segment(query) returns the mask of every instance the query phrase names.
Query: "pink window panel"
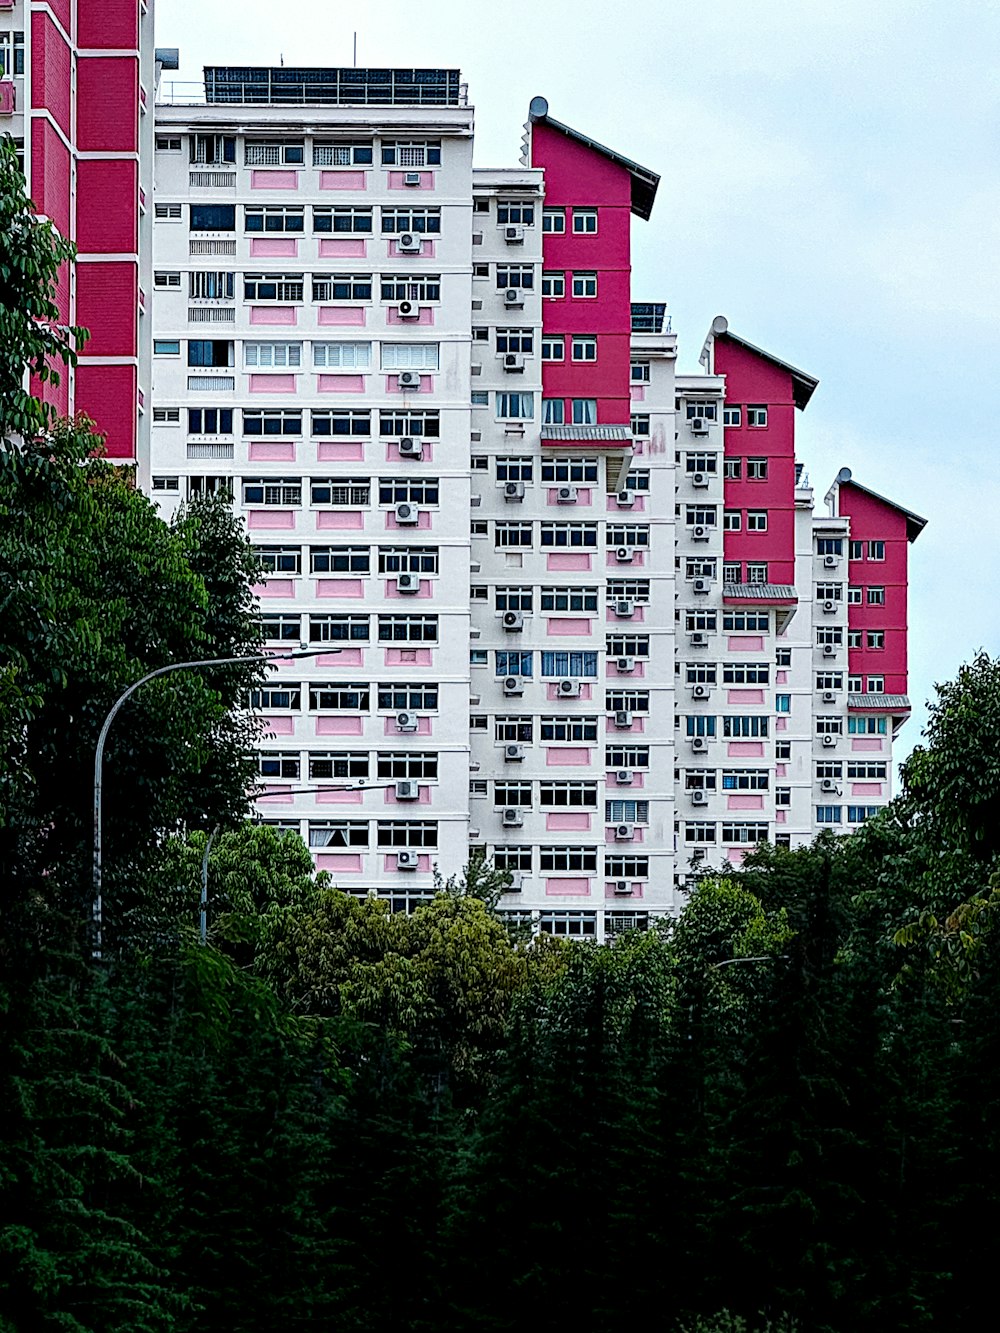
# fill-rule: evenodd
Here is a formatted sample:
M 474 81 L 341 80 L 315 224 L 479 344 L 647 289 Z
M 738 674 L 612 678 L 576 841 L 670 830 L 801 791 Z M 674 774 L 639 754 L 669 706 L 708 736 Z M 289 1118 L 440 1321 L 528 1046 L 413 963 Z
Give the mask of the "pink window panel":
M 284 238 L 274 237 L 255 237 L 250 239 L 250 257 L 297 257 L 297 240 L 293 237 Z
M 330 239 L 319 240 L 319 258 L 364 258 L 366 254 L 366 243 L 364 239 Z
M 641 605 L 633 607 L 633 615 L 630 617 L 619 617 L 613 608 L 608 610 L 608 620 L 615 621 L 620 621 L 624 623 L 640 623 L 644 622 L 646 615 L 646 607 Z
M 322 393 L 364 393 L 365 377 L 359 374 L 318 374 L 317 379 L 317 390 Z
M 294 395 L 296 391 L 296 376 L 292 373 L 264 374 L 251 373 L 249 377 L 249 393 L 254 394 L 281 393 Z
M 364 657 L 364 650 L 360 647 L 345 647 L 338 653 L 319 656 L 314 660 L 318 666 L 335 666 L 346 667 L 363 665 Z
M 423 872 L 430 872 L 431 868 L 431 856 L 420 853 L 418 857 L 418 863 L 417 870 Z M 396 854 L 390 854 L 385 856 L 385 867 L 386 871 L 398 871 L 397 857 Z
M 776 822 L 783 824 L 787 822 L 788 811 L 784 809 L 778 809 L 775 813 Z
M 775 725 L 776 731 L 784 731 L 788 729 L 789 723 L 789 719 L 785 716 L 776 718 Z
M 416 802 L 410 801 L 399 801 L 394 788 L 386 788 L 384 792 L 384 803 L 388 805 L 400 806 L 413 805 L 427 806 L 432 803 L 431 790 L 428 786 L 419 785 L 419 797 Z
M 550 552 L 546 558 L 546 568 L 550 571 L 576 571 L 589 572 L 591 568 L 591 555 L 581 552 Z
M 748 705 L 764 703 L 764 691 L 760 689 L 728 689 L 727 694 L 727 700 L 729 704 L 736 705 L 744 704 Z
M 355 531 L 364 529 L 364 513 L 360 511 L 350 511 L 324 510 L 317 513 L 317 528 L 323 530 L 346 530 Z
M 434 171 L 423 171 L 407 173 L 401 171 L 389 170 L 387 174 L 387 187 L 392 190 L 401 189 L 415 189 L 432 190 L 434 186 Z M 407 184 L 405 177 L 414 175 L 419 176 L 420 180 L 418 185 Z
M 289 598 L 294 597 L 295 587 L 294 581 L 290 579 L 270 579 L 254 588 L 255 595 L 262 598 L 285 597 Z
M 641 402 L 645 400 L 646 394 L 645 386 L 632 385 L 631 388 L 631 400 L 634 402 Z
M 776 777 L 784 777 L 787 773 L 787 765 L 783 763 L 777 763 L 775 769 Z
M 435 312 L 434 307 L 421 305 L 417 319 L 401 317 L 397 307 L 391 306 L 386 309 L 386 325 L 421 326 L 432 326 L 435 322 Z
M 732 758 L 741 757 L 760 757 L 764 755 L 764 743 L 760 741 L 729 741 L 727 748 L 728 756 Z
M 248 451 L 249 460 L 268 461 L 294 461 L 296 456 L 296 445 L 294 441 L 250 441 Z
M 591 636 L 591 623 L 589 619 L 549 618 L 547 622 L 547 634 L 552 637 L 579 636 Z
M 293 306 L 278 307 L 260 306 L 251 306 L 250 313 L 250 324 L 256 326 L 275 326 L 288 327 L 297 325 L 297 308 Z
M 269 190 L 298 190 L 298 172 L 293 170 L 251 170 L 251 188 Z
M 363 598 L 365 586 L 363 579 L 321 579 L 316 581 L 315 594 L 317 598 Z
M 385 527 L 389 530 L 397 530 L 401 528 L 409 530 L 430 530 L 432 526 L 432 513 L 425 509 L 419 511 L 417 524 L 399 524 L 394 511 L 387 511 L 385 515 L 386 521 Z
M 387 736 L 412 735 L 415 733 L 405 733 L 398 727 L 395 716 L 389 716 L 384 719 L 384 731 Z M 416 735 L 427 736 L 432 735 L 432 717 L 421 715 L 418 719 Z
M 615 774 L 616 770 L 609 770 L 606 774 L 606 782 L 608 787 L 613 788 L 623 793 L 634 788 L 644 788 L 646 773 L 640 770 L 632 772 L 632 781 L 628 788 L 619 788 L 615 778 Z
M 633 557 L 629 564 L 620 564 L 616 557 L 614 550 L 608 550 L 606 558 L 606 563 L 609 567 L 617 569 L 626 574 L 631 567 L 642 567 L 645 563 L 645 553 L 642 549 L 636 548 L 631 548 Z
M 567 812 L 551 812 L 546 815 L 546 831 L 589 831 L 591 824 L 591 815 L 587 812 L 565 811 Z
M 633 504 L 624 506 L 619 504 L 616 494 L 607 496 L 607 509 L 610 511 L 619 511 L 626 513 L 644 512 L 646 508 L 646 497 L 633 492 L 634 500 Z
M 746 849 L 733 847 L 727 849 L 726 856 L 729 862 L 737 865 L 741 864 L 746 855 Z
M 625 895 L 615 893 L 615 885 L 613 881 L 605 884 L 605 899 L 635 898 L 640 899 L 644 897 L 644 884 L 638 880 L 634 882 L 629 882 L 629 894 Z
M 734 794 L 728 796 L 727 805 L 728 810 L 758 810 L 763 809 L 764 799 L 762 794 Z
M 356 805 L 362 805 L 365 792 L 340 790 L 334 788 L 326 789 L 321 787 L 316 790 L 315 799 L 317 804 Z
M 620 671 L 617 665 L 616 659 L 610 658 L 607 665 L 606 674 L 611 677 L 630 679 L 643 678 L 646 673 L 646 662 L 637 659 L 633 671 Z
M 266 735 L 276 736 L 289 736 L 294 734 L 294 727 L 295 719 L 290 716 L 264 716 L 262 720 L 263 727 Z
M 394 463 L 399 462 L 411 462 L 409 458 L 404 460 L 400 454 L 398 444 L 390 442 L 387 446 L 386 451 L 386 461 Z M 434 454 L 433 447 L 430 441 L 422 440 L 422 460 L 429 463 L 433 462 Z
M 315 857 L 317 867 L 333 874 L 344 873 L 349 874 L 360 873 L 362 869 L 362 856 L 358 853 L 326 853 L 318 852 Z
M 788 674 L 786 670 L 780 669 L 776 671 L 776 684 L 787 684 Z
M 258 802 L 270 804 L 286 804 L 290 805 L 294 803 L 294 798 L 291 792 L 277 788 L 266 788 L 263 794 L 257 797 Z
M 247 516 L 248 527 L 252 530 L 291 530 L 295 528 L 295 510 L 276 510 L 254 510 L 249 512 Z
M 589 505 L 592 503 L 592 492 L 591 488 L 585 487 L 577 487 L 577 500 L 576 502 L 578 506 Z M 558 488 L 549 488 L 547 491 L 547 504 L 553 506 L 558 505 Z M 562 508 L 569 508 L 571 507 L 563 504 Z
M 851 750 L 855 752 L 866 752 L 881 753 L 883 748 L 883 743 L 881 737 L 853 737 L 851 740 Z
M 317 445 L 317 457 L 319 461 L 364 461 L 364 443 L 360 441 L 352 442 L 322 442 Z
M 435 258 L 435 242 L 424 237 L 422 241 L 420 254 L 424 257 L 429 258 Z M 393 258 L 397 257 L 408 258 L 411 252 L 400 252 L 396 240 L 390 240 L 388 244 L 388 255 Z
M 364 719 L 360 716 L 320 716 L 316 718 L 315 734 L 322 735 L 358 736 L 363 734 Z
M 385 666 L 414 665 L 431 666 L 433 662 L 433 652 L 431 648 L 404 649 L 400 648 L 385 648 Z
M 340 306 L 321 306 L 318 311 L 317 322 L 319 326 L 328 327 L 353 327 L 364 326 L 366 322 L 366 312 L 364 307 Z
M 558 692 L 558 682 L 548 682 L 546 685 L 546 697 L 550 700 L 556 700 L 561 697 Z M 592 688 L 590 684 L 586 683 L 582 683 L 580 696 L 581 700 L 589 700 L 592 696 Z
M 350 191 L 367 190 L 367 172 L 360 170 L 343 171 L 321 171 L 319 185 L 320 190 L 343 190 Z
M 385 587 L 385 597 L 390 600 L 402 599 L 427 598 L 431 596 L 432 586 L 430 580 L 420 580 L 419 590 L 416 594 L 410 593 L 400 593 L 396 579 L 386 580 Z
M 614 844 L 623 850 L 627 850 L 630 844 L 624 841 L 619 842 L 615 835 L 616 825 L 608 825 L 605 830 L 605 842 L 608 844 Z M 644 827 L 640 826 L 634 826 L 632 843 L 641 843 L 645 841 L 646 831 Z
M 589 748 L 571 747 L 546 747 L 546 767 L 589 767 L 591 754 Z
M 852 783 L 851 792 L 853 796 L 882 796 L 882 786 L 881 782 L 856 782 Z
M 763 636 L 728 636 L 728 650 L 732 652 L 757 651 L 762 651 L 764 646 Z
M 607 727 L 608 736 L 620 735 L 627 736 L 631 733 L 643 733 L 646 728 L 646 719 L 643 715 L 634 714 L 632 720 L 631 726 L 627 728 L 619 728 L 614 725 L 613 717 L 608 720 Z
M 545 892 L 547 896 L 590 896 L 591 890 L 589 877 L 547 877 L 545 881 Z
M 419 378 L 419 390 L 400 387 L 398 373 L 385 376 L 385 388 L 387 392 L 409 394 L 415 392 L 425 393 L 433 390 L 433 376 L 421 374 Z

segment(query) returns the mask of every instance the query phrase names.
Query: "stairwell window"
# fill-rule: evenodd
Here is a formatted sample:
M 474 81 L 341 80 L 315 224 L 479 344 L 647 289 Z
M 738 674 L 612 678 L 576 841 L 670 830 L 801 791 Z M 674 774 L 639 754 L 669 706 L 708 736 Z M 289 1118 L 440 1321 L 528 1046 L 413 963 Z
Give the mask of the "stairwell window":
M 768 426 L 768 409 L 766 405 L 747 405 L 747 421 L 748 427 L 755 428 L 763 428 Z
M 554 299 L 561 299 L 565 297 L 565 272 L 543 271 L 541 282 L 541 294 L 543 298 Z
M 598 213 L 596 209 L 586 209 L 574 208 L 572 214 L 572 233 L 579 235 L 583 234 L 588 235 L 596 234 L 598 230 Z
M 572 336 L 571 353 L 571 359 L 575 362 L 597 362 L 597 336 L 576 334 Z
M 572 274 L 572 294 L 574 298 L 589 299 L 596 299 L 598 292 L 598 277 L 596 272 L 586 271 L 579 271 Z
M 573 425 L 597 425 L 597 400 L 588 398 L 573 398 L 571 402 L 571 420 Z
M 566 230 L 566 218 L 565 209 L 559 208 L 544 208 L 543 212 L 542 227 L 543 233 L 554 234 L 564 234 Z

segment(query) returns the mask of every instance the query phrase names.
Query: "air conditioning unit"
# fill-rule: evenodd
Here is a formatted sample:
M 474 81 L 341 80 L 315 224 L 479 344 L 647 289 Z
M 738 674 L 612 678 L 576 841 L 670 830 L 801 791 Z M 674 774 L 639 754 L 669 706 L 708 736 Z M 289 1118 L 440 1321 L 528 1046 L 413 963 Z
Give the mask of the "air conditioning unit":
M 395 782 L 395 793 L 397 801 L 415 801 L 419 799 L 419 784 L 416 780 L 406 779 Z
M 631 711 L 627 710 L 619 710 L 614 713 L 614 728 L 623 730 L 631 728 L 633 721 L 633 716 Z
M 692 529 L 692 538 L 696 541 L 706 541 L 710 539 L 711 533 L 710 528 L 705 525 L 695 525 Z
M 697 594 L 704 594 L 709 592 L 711 588 L 711 580 L 704 577 L 696 577 L 692 584 L 693 592 Z
M 420 254 L 422 243 L 420 236 L 409 232 L 398 233 L 396 244 L 398 253 L 415 254 Z
M 634 776 L 632 770 L 617 770 L 615 773 L 615 783 L 619 786 L 629 786 L 633 784 Z
M 634 506 L 635 497 L 634 492 L 628 489 L 618 490 L 616 497 L 616 501 L 619 508 L 630 508 Z
M 526 876 L 521 872 L 516 871 L 514 872 L 508 872 L 510 880 L 509 885 L 501 891 L 508 893 L 520 893 L 523 889 Z
M 580 697 L 581 693 L 581 687 L 580 682 L 569 679 L 562 679 L 557 686 L 557 696 L 565 698 L 571 698 Z
M 514 676 L 509 676 L 504 679 L 503 686 L 503 692 L 505 696 L 518 696 L 523 695 L 524 689 L 524 682 L 522 677 Z
M 634 840 L 634 825 L 629 823 L 622 823 L 615 826 L 614 831 L 614 835 L 615 841 L 630 841 Z
M 706 647 L 708 644 L 708 636 L 706 632 L 700 631 L 695 631 L 690 634 L 690 643 L 692 647 Z
M 617 563 L 622 564 L 633 563 L 633 552 L 632 547 L 622 546 L 615 549 L 615 558 Z
M 698 471 L 691 474 L 691 482 L 694 487 L 699 488 L 707 488 L 709 484 L 709 480 L 706 473 Z
M 418 730 L 419 720 L 417 713 L 410 711 L 401 712 L 396 715 L 396 724 L 399 731 L 409 733 L 414 733 Z
M 505 501 L 523 501 L 525 494 L 525 483 L 518 481 L 506 482 L 503 487 L 503 496 Z
M 509 828 L 522 827 L 524 822 L 523 812 L 517 808 L 506 808 L 502 812 L 501 821 L 502 827 Z
M 397 575 L 396 584 L 398 593 L 413 594 L 419 593 L 420 589 L 420 578 L 418 574 L 409 572 L 404 572 Z
M 397 443 L 397 446 L 400 456 L 405 458 L 422 459 L 423 453 L 422 442 L 418 439 L 411 437 L 401 437 Z
M 418 524 L 419 520 L 419 509 L 415 504 L 408 502 L 401 502 L 395 506 L 395 517 L 398 524 L 409 526 L 414 526 Z
M 690 738 L 692 752 L 697 753 L 705 753 L 708 749 L 708 739 L 704 736 L 696 735 Z
M 707 684 L 701 683 L 692 685 L 691 694 L 693 699 L 703 700 L 710 698 L 710 688 Z
M 822 608 L 823 612 L 828 614 L 835 613 L 837 609 L 837 604 L 835 600 L 827 600 L 822 603 Z
M 503 299 L 505 307 L 511 308 L 522 307 L 524 304 L 524 295 L 520 288 L 509 288 L 504 291 Z
M 633 891 L 630 881 L 613 881 L 613 891 L 615 896 L 631 896 Z
M 692 805 L 703 806 L 708 805 L 708 791 L 700 789 L 694 789 L 690 792 L 690 796 Z
M 419 371 L 408 371 L 404 370 L 399 372 L 397 378 L 398 387 L 401 389 L 420 390 L 421 378 Z
M 826 554 L 823 559 L 823 567 L 826 569 L 836 569 L 838 565 L 838 557 L 834 554 Z
M 396 865 L 398 870 L 416 870 L 419 866 L 419 855 L 417 851 L 403 849 L 396 852 Z
M 510 373 L 519 373 L 524 371 L 525 365 L 525 358 L 523 354 L 517 353 L 505 353 L 502 358 L 502 362 L 504 371 Z
M 820 790 L 825 793 L 836 793 L 838 789 L 837 781 L 832 778 L 825 778 L 820 781 Z
M 709 422 L 707 418 L 701 417 L 695 417 L 690 420 L 690 427 L 693 434 L 698 435 L 707 435 L 709 432 Z
M 515 225 L 508 225 L 503 228 L 504 239 L 507 244 L 523 244 L 525 238 L 525 234 L 523 226 Z
M 822 650 L 822 655 L 825 657 L 834 657 L 837 652 L 837 647 L 833 644 L 824 644 Z
M 616 668 L 619 674 L 629 674 L 634 672 L 636 667 L 636 659 L 633 657 L 620 657 L 616 659 Z
M 558 504 L 573 504 L 577 503 L 578 495 L 577 487 L 572 485 L 565 485 L 557 488 L 556 498 Z
M 831 690 L 827 690 L 822 693 L 822 701 L 825 703 L 832 703 L 836 702 L 837 694 Z
M 421 183 L 421 174 L 418 172 L 408 172 L 404 174 L 403 181 L 404 186 L 409 187 L 419 187 Z
M 505 631 L 510 632 L 519 632 L 523 631 L 524 625 L 524 616 L 522 612 L 510 610 L 503 613 L 501 619 L 501 623 Z
M 504 745 L 504 760 L 512 762 L 523 761 L 525 754 L 525 747 L 520 744 L 512 743 Z
M 837 739 L 834 734 L 827 733 L 822 736 L 821 741 L 823 747 L 828 748 L 835 747 Z
M 414 302 L 405 300 L 400 302 L 397 308 L 397 313 L 399 318 L 405 320 L 417 320 L 420 316 L 420 306 Z
M 614 611 L 616 616 L 620 618 L 633 618 L 635 611 L 635 603 L 630 599 L 617 599 L 614 603 Z

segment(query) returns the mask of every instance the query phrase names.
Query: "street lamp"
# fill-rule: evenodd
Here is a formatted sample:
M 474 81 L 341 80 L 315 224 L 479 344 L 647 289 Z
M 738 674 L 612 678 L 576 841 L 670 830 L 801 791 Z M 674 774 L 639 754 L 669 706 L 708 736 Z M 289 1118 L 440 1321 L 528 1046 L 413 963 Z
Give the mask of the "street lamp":
M 124 704 L 141 686 L 153 679 L 176 671 L 226 665 L 266 662 L 276 663 L 291 658 L 305 658 L 340 652 L 338 648 L 323 647 L 319 649 L 307 649 L 303 648 L 270 654 L 260 653 L 212 659 L 203 659 L 165 665 L 148 673 L 128 687 L 115 702 L 105 718 L 98 740 L 95 755 L 93 817 L 93 921 L 95 936 L 93 957 L 100 960 L 102 953 L 103 914 L 102 889 L 102 810 L 104 749 L 111 725 Z

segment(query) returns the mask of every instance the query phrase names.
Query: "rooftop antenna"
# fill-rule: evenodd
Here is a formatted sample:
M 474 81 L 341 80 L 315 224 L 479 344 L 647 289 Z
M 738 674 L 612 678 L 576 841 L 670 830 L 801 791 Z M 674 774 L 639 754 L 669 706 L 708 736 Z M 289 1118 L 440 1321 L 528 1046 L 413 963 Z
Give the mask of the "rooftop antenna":
M 280 62 L 280 66 L 283 67 L 284 65 L 283 53 L 281 53 L 279 58 Z
M 354 31 L 353 36 L 353 67 L 357 68 L 357 31 Z

